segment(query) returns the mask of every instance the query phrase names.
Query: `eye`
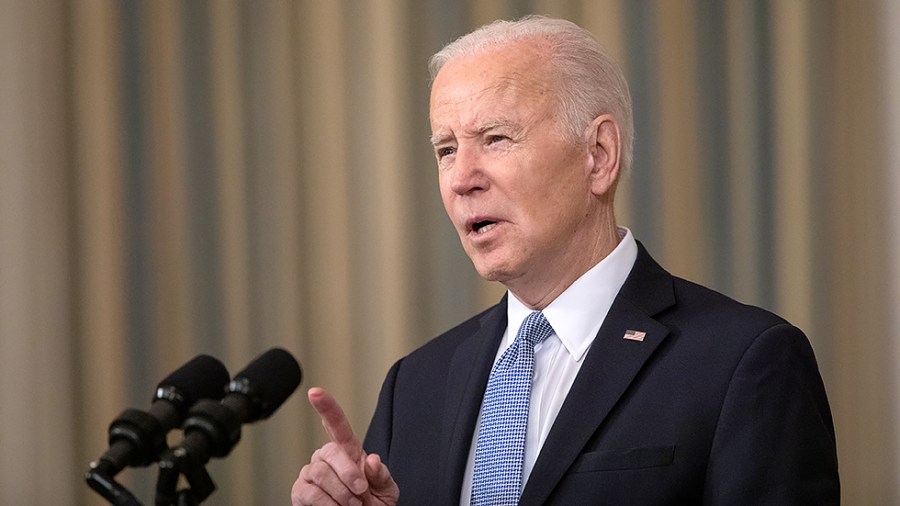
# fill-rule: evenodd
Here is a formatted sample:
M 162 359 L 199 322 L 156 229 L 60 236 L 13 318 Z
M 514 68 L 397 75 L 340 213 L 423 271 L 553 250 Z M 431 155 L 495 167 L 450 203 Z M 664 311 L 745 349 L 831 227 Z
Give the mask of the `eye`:
M 456 147 L 452 146 L 441 147 L 436 149 L 436 155 L 439 160 L 447 156 L 454 154 L 456 151 Z
M 506 136 L 497 134 L 495 134 L 487 136 L 487 144 L 493 144 L 504 141 L 510 139 Z

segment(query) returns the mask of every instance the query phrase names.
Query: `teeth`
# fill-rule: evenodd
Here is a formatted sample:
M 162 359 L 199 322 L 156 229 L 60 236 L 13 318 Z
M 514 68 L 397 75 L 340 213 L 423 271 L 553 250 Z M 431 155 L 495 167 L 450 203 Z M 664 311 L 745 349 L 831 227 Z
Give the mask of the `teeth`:
M 497 224 L 495 223 L 490 223 L 488 224 L 480 227 L 476 232 L 480 234 L 485 233 L 493 228 Z

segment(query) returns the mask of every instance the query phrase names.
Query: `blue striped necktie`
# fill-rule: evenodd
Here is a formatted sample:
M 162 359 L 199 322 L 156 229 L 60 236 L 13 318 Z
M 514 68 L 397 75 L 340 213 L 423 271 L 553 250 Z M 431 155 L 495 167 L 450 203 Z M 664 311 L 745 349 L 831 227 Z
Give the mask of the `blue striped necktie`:
M 518 502 L 521 490 L 525 443 L 531 386 L 534 369 L 534 347 L 552 334 L 553 330 L 549 323 L 541 312 L 533 312 L 526 317 L 513 343 L 501 356 L 491 371 L 483 401 L 481 422 L 476 449 L 471 500 L 471 506 L 515 506 Z

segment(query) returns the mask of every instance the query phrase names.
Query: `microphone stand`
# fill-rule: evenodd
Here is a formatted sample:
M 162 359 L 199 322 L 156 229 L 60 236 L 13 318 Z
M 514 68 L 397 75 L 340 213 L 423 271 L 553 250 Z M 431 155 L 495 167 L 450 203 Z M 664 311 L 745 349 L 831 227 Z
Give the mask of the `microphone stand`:
M 168 449 L 160 459 L 159 464 L 160 470 L 157 482 L 155 506 L 197 506 L 208 497 L 216 488 L 215 484 L 205 467 L 205 461 L 182 448 Z M 183 474 L 189 484 L 189 488 L 177 490 L 179 476 Z
M 118 506 L 143 506 L 135 497 L 132 493 L 114 479 L 111 475 L 110 464 L 103 460 L 92 462 L 90 468 L 86 474 L 85 478 L 89 486 L 111 504 Z
M 181 448 L 166 450 L 159 461 L 159 472 L 156 489 L 155 506 L 198 506 L 214 492 L 216 487 L 202 460 Z M 111 504 L 117 506 L 144 506 L 129 490 L 112 478 L 108 462 L 102 460 L 93 463 L 85 476 L 88 485 Z M 177 490 L 179 478 L 183 473 L 190 488 Z

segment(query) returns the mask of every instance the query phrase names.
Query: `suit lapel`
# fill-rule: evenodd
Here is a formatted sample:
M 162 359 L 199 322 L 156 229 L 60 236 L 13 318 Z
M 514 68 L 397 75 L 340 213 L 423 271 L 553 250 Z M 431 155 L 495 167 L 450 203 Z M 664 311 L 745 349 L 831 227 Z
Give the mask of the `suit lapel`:
M 638 257 L 630 275 L 611 308 L 601 327 L 543 446 L 521 497 L 520 504 L 541 504 L 545 502 L 564 474 L 579 455 L 647 361 L 669 333 L 669 329 L 651 317 L 674 303 L 671 276 L 655 263 L 640 244 Z M 624 338 L 627 330 L 646 332 L 642 342 Z
M 506 296 L 500 303 L 485 312 L 479 321 L 480 325 L 477 331 L 462 341 L 452 357 L 449 369 L 441 437 L 441 461 L 439 465 L 439 496 L 434 499 L 446 504 L 459 505 L 459 496 L 474 430 L 487 382 L 500 341 L 507 324 Z

